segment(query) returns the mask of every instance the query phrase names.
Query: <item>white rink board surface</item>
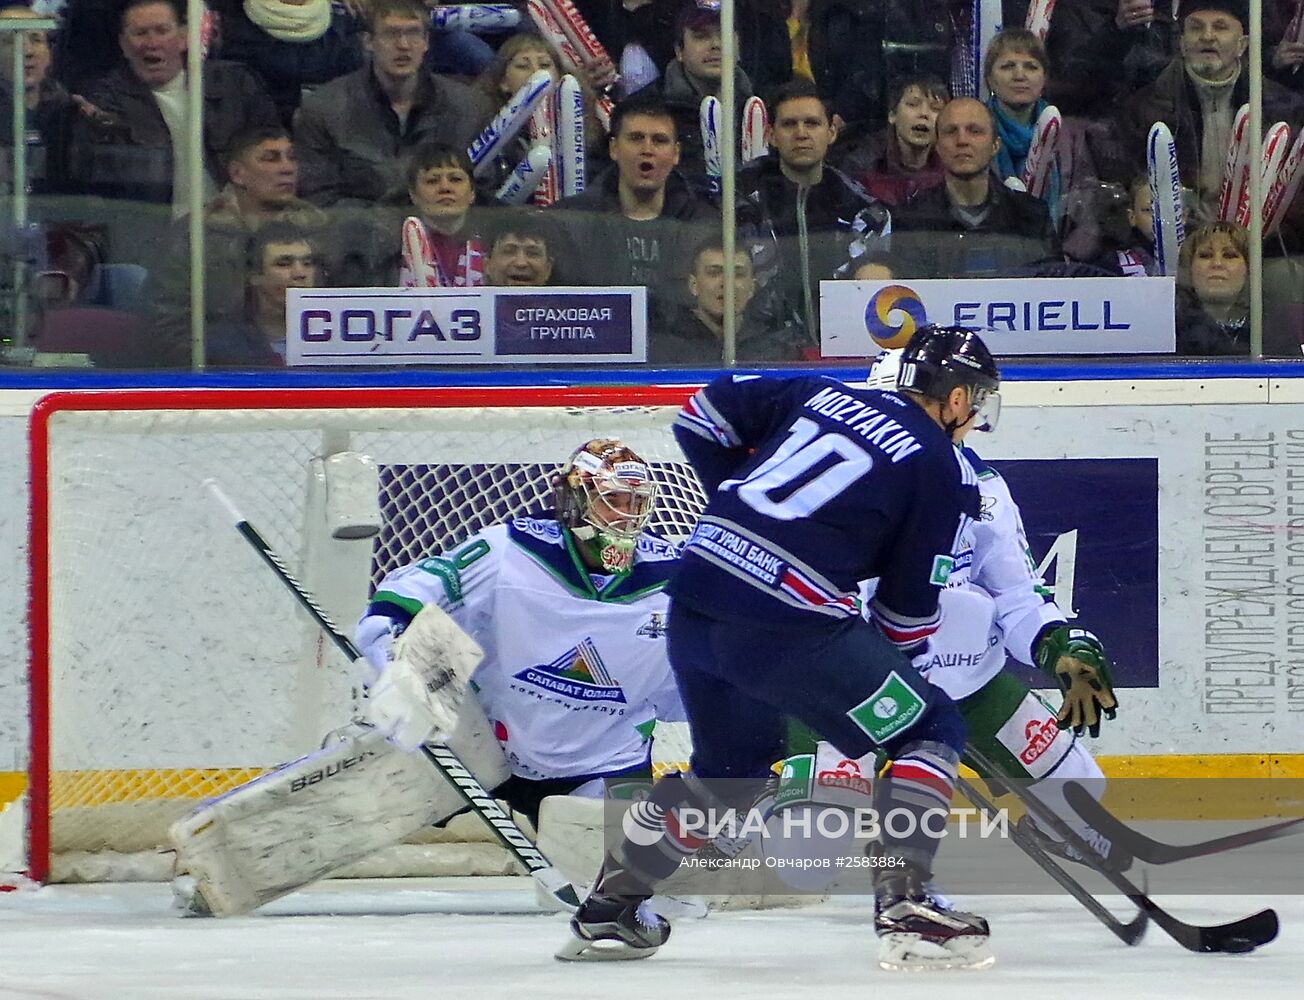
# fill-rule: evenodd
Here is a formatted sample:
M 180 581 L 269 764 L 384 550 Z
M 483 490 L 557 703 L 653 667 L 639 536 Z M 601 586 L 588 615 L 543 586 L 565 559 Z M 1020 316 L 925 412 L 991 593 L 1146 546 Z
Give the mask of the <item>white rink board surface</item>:
M 877 968 L 868 900 L 848 896 L 810 909 L 714 913 L 704 920 L 679 922 L 662 952 L 646 961 L 579 965 L 557 962 L 551 955 L 567 933 L 563 916 L 533 913 L 533 893 L 519 878 L 327 882 L 279 901 L 254 916 L 223 921 L 182 919 L 168 912 L 168 892 L 158 885 L 53 886 L 0 898 L 0 997 L 11 1000 L 426 1000 L 433 998 L 564 1000 L 647 997 L 704 1000 L 854 1000 L 916 997 L 931 1000 L 1007 1000 L 1019 998 L 1126 997 L 1130 1000 L 1221 1000 L 1252 995 L 1257 1000 L 1297 1000 L 1304 971 L 1304 897 L 1168 897 L 1160 900 L 1182 918 L 1211 923 L 1242 916 L 1268 904 L 1278 909 L 1283 926 L 1280 938 L 1252 955 L 1200 955 L 1186 952 L 1152 926 L 1139 946 L 1128 950 L 1065 895 L 965 899 L 991 921 L 995 967 L 973 972 L 891 973 Z M 1107 897 L 1107 904 L 1123 913 L 1122 900 Z
M 1286 582 L 1295 570 L 1287 564 L 1288 473 L 1297 461 L 1304 477 L 1304 405 L 1295 383 L 1250 379 L 1008 385 L 1000 432 L 980 447 L 988 458 L 1157 457 L 1160 463 L 1161 689 L 1128 692 L 1124 711 L 1094 748 L 1105 754 L 1269 752 L 1304 752 L 1304 713 L 1287 710 L 1303 708 L 1304 676 L 1304 658 L 1292 668 L 1285 639 L 1293 614 Z M 1273 514 L 1256 522 L 1254 530 L 1271 539 L 1274 644 L 1270 646 L 1275 663 L 1254 668 L 1272 675 L 1271 710 L 1238 716 L 1205 714 L 1202 709 L 1205 566 L 1200 540 L 1205 517 L 1205 437 L 1234 442 L 1236 435 L 1270 449 Z M 7 571 L 0 575 L 0 639 L 13 654 L 0 663 L 0 771 L 21 770 L 25 752 L 27 429 L 31 392 L 0 396 L 0 445 L 5 459 L 0 477 L 0 553 Z M 177 515 L 178 537 L 203 540 L 196 551 L 213 560 L 204 611 L 225 627 L 273 609 L 293 615 L 292 603 L 199 493 L 173 486 L 161 491 L 143 474 L 136 503 L 162 504 Z M 228 696 L 275 697 L 277 671 L 304 667 L 299 649 L 268 647 L 265 662 L 279 667 L 224 689 Z M 154 695 L 168 710 L 148 710 L 155 725 L 167 728 L 166 716 L 194 719 L 196 715 L 176 709 L 192 698 L 201 718 L 215 716 L 212 690 L 174 684 Z M 210 766 L 253 763 L 245 756 L 227 761 L 225 746 L 245 740 L 243 711 L 212 721 Z M 168 587 L 158 588 L 160 632 L 176 627 L 177 608 L 168 606 Z M 319 720 L 302 719 L 287 729 L 286 741 L 297 746 Z M 154 558 L 131 553 L 137 565 L 169 572 L 166 546 Z M 117 572 L 111 548 L 96 561 L 95 572 Z M 241 475 L 218 463 L 214 473 L 227 476 L 238 499 Z M 268 747 L 267 762 L 285 758 L 293 745 Z M 255 472 L 262 477 L 303 473 L 269 467 Z M 97 609 L 112 630 L 113 609 Z M 257 524 L 259 509 L 247 511 Z

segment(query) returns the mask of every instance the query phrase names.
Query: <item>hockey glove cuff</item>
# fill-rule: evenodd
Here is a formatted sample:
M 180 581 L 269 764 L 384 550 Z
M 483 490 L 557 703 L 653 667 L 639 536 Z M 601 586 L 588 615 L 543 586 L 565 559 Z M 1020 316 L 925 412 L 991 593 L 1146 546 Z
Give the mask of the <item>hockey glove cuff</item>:
M 1089 631 L 1060 624 L 1043 631 L 1035 645 L 1035 660 L 1041 670 L 1056 679 L 1064 695 L 1063 703 L 1057 715 L 1057 725 L 1062 730 L 1071 728 L 1076 735 L 1083 735 L 1084 729 L 1093 737 L 1099 736 L 1102 717 L 1112 720 L 1116 717 L 1117 699 L 1113 690 L 1109 661 L 1101 642 Z

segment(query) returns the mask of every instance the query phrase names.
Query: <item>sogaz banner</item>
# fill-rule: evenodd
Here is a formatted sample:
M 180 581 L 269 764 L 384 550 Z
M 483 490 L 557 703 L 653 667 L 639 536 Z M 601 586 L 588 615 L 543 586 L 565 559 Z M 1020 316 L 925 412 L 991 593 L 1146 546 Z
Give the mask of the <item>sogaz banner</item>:
M 346 365 L 565 364 L 596 362 L 632 363 L 646 361 L 646 289 L 641 287 L 577 288 L 353 288 L 289 289 L 287 301 L 287 361 L 289 365 L 338 366 Z
M 824 281 L 820 282 L 821 352 L 825 358 L 874 356 L 886 349 L 904 346 L 915 330 L 926 323 L 982 328 L 986 342 L 995 355 L 1172 353 L 1175 349 L 1174 279 L 1160 277 L 1094 278 L 1009 278 L 891 281 Z

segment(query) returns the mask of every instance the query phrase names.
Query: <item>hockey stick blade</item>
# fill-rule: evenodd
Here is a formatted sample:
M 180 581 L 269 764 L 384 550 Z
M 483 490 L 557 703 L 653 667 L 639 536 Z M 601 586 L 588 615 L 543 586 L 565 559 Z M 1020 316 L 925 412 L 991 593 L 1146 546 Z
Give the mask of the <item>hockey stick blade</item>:
M 1039 844 L 1016 824 L 1011 829 L 1011 838 L 1024 853 L 1109 930 L 1126 945 L 1133 946 L 1140 942 L 1149 924 L 1149 915 L 1141 908 L 1132 920 L 1125 923 L 1113 914 L 1053 858 L 1048 855 Z M 990 814 L 996 812 L 996 807 L 970 783 L 960 777 L 957 782 L 958 789 L 983 812 Z
M 471 811 L 481 819 L 508 852 L 560 904 L 574 913 L 580 902 L 577 892 L 519 828 L 508 811 L 503 810 L 452 750 L 443 744 L 427 744 L 420 748 L 423 755 L 462 797 Z M 203 484 L 214 498 L 226 511 L 237 530 L 313 619 L 326 636 L 352 664 L 362 655 L 352 641 L 343 634 L 302 583 L 294 576 L 271 546 L 241 512 L 215 479 L 209 478 Z
M 1304 817 L 1287 820 L 1250 830 L 1189 845 L 1170 844 L 1155 840 L 1125 824 L 1106 809 L 1077 782 L 1067 781 L 1064 791 L 1065 798 L 1084 821 L 1141 861 L 1161 865 L 1218 853 L 1258 843 L 1304 833 Z
M 1275 911 L 1268 909 L 1229 923 L 1217 925 L 1193 925 L 1180 920 L 1161 907 L 1144 891 L 1136 886 L 1126 875 L 1107 866 L 1100 866 L 1095 870 L 1148 915 L 1153 921 L 1182 947 L 1195 952 L 1248 952 L 1273 940 L 1278 934 L 1278 919 Z M 1037 822 L 1087 858 L 1095 857 L 1096 853 L 1079 834 L 1048 806 L 1017 783 L 1008 779 L 1002 782 L 1024 805 Z M 985 772 L 1001 775 L 1001 771 L 978 749 L 971 744 L 966 747 L 967 756 Z

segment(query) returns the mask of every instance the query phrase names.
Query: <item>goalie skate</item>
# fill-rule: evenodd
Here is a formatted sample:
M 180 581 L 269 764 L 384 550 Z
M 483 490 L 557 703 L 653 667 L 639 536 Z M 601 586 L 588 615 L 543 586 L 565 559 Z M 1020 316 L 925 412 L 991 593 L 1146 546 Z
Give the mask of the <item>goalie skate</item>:
M 990 967 L 995 960 L 988 946 L 989 930 L 986 920 L 979 916 L 942 906 L 925 890 L 913 872 L 887 877 L 876 891 L 875 927 L 880 939 L 879 966 L 890 971 L 912 971 L 954 969 L 978 969 Z
M 634 960 L 651 957 L 669 937 L 671 929 L 669 922 L 652 910 L 647 900 L 636 896 L 609 896 L 596 894 L 588 896 L 570 922 L 571 938 L 556 953 L 556 958 L 566 961 L 603 961 Z

